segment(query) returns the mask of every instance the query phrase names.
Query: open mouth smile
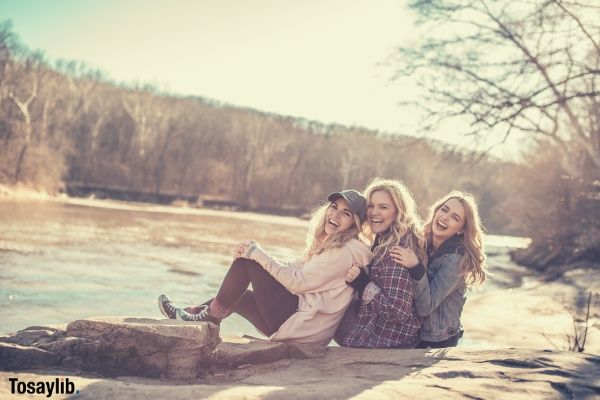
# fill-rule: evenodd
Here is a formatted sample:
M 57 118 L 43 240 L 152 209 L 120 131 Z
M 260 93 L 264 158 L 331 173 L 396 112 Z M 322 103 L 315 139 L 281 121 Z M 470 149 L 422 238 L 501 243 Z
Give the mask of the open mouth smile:
M 441 230 L 446 230 L 448 227 L 449 226 L 445 223 L 439 220 L 436 221 L 436 226 Z

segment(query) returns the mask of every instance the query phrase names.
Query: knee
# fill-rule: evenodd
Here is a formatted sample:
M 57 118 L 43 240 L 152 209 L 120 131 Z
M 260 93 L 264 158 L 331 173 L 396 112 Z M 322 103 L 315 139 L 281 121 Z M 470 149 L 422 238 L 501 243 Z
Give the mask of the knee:
M 258 268 L 261 269 L 260 265 L 253 260 L 248 259 L 244 258 L 238 258 L 236 259 L 235 259 L 230 268 L 230 269 L 247 271 Z

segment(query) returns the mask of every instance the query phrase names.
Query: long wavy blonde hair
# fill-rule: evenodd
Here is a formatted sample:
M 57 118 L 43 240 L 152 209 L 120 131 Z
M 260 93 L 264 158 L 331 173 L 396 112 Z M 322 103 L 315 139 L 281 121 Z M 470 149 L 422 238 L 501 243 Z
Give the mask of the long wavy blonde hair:
M 448 201 L 452 199 L 456 199 L 462 204 L 465 214 L 463 232 L 461 235 L 463 239 L 464 255 L 461 261 L 461 269 L 466 282 L 469 285 L 477 283 L 482 284 L 486 278 L 486 258 L 483 240 L 483 226 L 481 222 L 476 201 L 472 195 L 458 191 L 453 191 L 448 194 L 436 202 L 432 206 L 424 228 L 426 239 L 429 245 L 433 243 L 432 223 L 436 212 Z
M 365 188 L 365 196 L 370 203 L 372 194 L 378 191 L 386 192 L 390 197 L 397 211 L 396 217 L 391 225 L 388 233 L 381 237 L 377 245 L 373 250 L 374 258 L 374 263 L 379 262 L 385 255 L 392 246 L 399 245 L 412 249 L 418 257 L 421 262 L 426 263 L 425 239 L 423 234 L 421 221 L 418 215 L 416 204 L 412 195 L 403 183 L 396 180 L 376 178 Z M 367 224 L 366 231 L 366 236 L 373 240 L 375 239 L 375 235 Z
M 309 227 L 306 239 L 306 246 L 304 252 L 305 259 L 307 260 L 316 255 L 320 254 L 329 249 L 342 247 L 345 243 L 354 238 L 358 238 L 362 231 L 362 225 L 357 214 L 352 214 L 354 224 L 343 232 L 339 232 L 329 236 L 325 233 L 326 217 L 327 211 L 333 202 L 328 202 L 314 211 L 309 222 Z

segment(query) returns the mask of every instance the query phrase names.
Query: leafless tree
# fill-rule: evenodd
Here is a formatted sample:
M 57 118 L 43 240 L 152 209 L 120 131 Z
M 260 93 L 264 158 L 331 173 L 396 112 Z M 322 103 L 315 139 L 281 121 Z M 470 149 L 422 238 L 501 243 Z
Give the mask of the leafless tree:
M 448 118 L 465 118 L 471 126 L 465 134 L 479 136 L 495 135 L 496 142 L 504 141 L 509 135 L 523 135 L 523 138 L 546 139 L 563 149 L 563 167 L 573 174 L 579 174 L 575 166 L 578 159 L 576 148 L 582 150 L 596 168 L 600 169 L 600 142 L 598 129 L 589 124 L 590 104 L 598 105 L 600 76 L 600 4 L 595 0 L 416 0 L 411 2 L 411 7 L 416 10 L 427 33 L 417 46 L 398 49 L 396 61 L 399 66 L 398 76 L 416 76 L 424 95 L 417 103 L 426 110 L 426 122 L 423 129 L 430 129 Z

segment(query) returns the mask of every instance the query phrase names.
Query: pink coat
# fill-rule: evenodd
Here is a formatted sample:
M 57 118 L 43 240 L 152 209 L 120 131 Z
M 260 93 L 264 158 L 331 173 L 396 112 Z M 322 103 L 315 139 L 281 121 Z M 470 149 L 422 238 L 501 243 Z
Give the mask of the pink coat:
M 353 296 L 353 289 L 345 283 L 345 275 L 352 265 L 363 266 L 369 263 L 372 255 L 368 247 L 357 239 L 352 239 L 341 247 L 327 250 L 305 262 L 301 262 L 288 266 L 281 265 L 277 262 L 257 260 L 272 276 L 292 293 L 299 297 L 298 311 L 289 317 L 271 337 L 271 340 L 304 343 L 316 343 L 327 345 L 333 336 Z

